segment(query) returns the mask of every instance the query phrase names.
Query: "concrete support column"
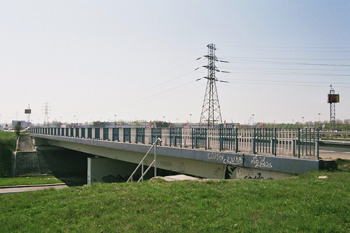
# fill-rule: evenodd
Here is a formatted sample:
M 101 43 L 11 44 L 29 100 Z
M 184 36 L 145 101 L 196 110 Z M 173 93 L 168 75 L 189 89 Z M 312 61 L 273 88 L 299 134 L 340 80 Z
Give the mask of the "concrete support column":
M 110 128 L 108 130 L 108 139 L 109 141 L 113 141 L 113 130 L 114 129 Z
M 131 139 L 130 137 L 131 140 L 131 143 L 135 143 L 136 141 L 136 128 L 131 128 L 130 135 Z

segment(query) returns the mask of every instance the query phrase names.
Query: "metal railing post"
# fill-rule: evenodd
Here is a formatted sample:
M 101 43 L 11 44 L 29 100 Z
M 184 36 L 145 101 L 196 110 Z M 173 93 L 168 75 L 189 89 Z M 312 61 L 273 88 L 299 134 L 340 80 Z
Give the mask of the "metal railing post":
M 316 156 L 318 161 L 319 159 L 319 129 L 317 129 L 317 140 L 316 144 L 317 142 L 316 147 Z
M 253 145 L 253 154 L 257 153 L 256 152 L 256 148 L 254 147 L 256 147 L 255 142 L 255 137 L 256 135 L 255 128 L 253 128 L 253 141 L 252 139 Z
M 139 179 L 138 178 L 138 182 L 142 180 L 143 180 L 144 175 L 149 171 L 152 166 L 154 167 L 154 175 L 156 178 L 157 174 L 157 164 L 156 166 L 157 158 L 157 146 L 158 142 L 161 142 L 161 138 L 157 138 L 156 140 L 147 152 L 138 165 L 134 170 L 132 174 L 130 176 L 126 182 L 132 181 L 133 179 L 133 175 L 136 173 L 140 166 L 141 166 L 142 171 L 143 171 L 144 161 L 145 159 L 151 151 L 153 148 L 154 150 L 154 160 L 151 162 L 146 170 L 146 171 L 142 172 L 142 173 Z
M 301 142 L 300 144 L 300 128 L 298 128 L 298 158 L 300 158 L 300 148 L 301 150 L 300 146 Z
M 155 145 L 154 150 L 154 177 L 158 176 L 157 175 L 157 164 L 156 166 L 157 160 L 157 146 L 159 139 L 160 138 L 158 138 Z
M 220 126 L 219 131 L 219 151 L 222 151 L 223 144 L 222 139 L 222 129 Z
M 236 133 L 235 138 L 235 148 L 236 146 L 235 151 L 237 154 L 238 150 L 238 128 L 235 129 L 235 135 Z
M 208 134 L 209 128 L 206 128 L 205 131 L 205 139 L 206 137 L 205 149 L 206 151 L 209 147 L 210 149 L 210 144 L 209 146 L 210 141 L 208 137 Z
M 194 149 L 194 128 L 192 128 L 191 131 L 191 135 L 192 141 L 191 139 L 192 149 Z
M 144 161 L 142 161 L 141 170 L 142 175 L 144 172 Z M 142 178 L 142 182 L 143 180 L 143 176 L 141 176 Z
M 277 128 L 275 128 L 274 131 L 274 156 L 278 155 L 277 154 Z

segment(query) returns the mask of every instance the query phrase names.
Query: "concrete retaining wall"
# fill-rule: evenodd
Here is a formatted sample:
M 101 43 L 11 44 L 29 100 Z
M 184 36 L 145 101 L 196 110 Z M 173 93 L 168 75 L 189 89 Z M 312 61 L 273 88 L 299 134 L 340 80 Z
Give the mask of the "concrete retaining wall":
M 40 168 L 38 157 L 36 152 L 14 152 L 13 154 L 12 171 L 12 175 L 13 177 L 17 176 L 30 175 L 37 175 L 42 174 Z
M 12 176 L 37 175 L 45 174 L 62 175 L 85 174 L 87 173 L 87 159 L 88 155 L 80 152 L 57 148 L 49 147 L 39 147 L 36 152 L 16 152 L 13 154 L 12 171 Z

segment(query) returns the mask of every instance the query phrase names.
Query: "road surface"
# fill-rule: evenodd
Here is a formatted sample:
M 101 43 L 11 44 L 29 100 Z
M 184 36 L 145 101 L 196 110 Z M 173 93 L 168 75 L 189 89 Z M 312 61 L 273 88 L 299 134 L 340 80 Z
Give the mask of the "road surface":
M 320 145 L 319 151 L 320 157 L 323 159 L 338 159 L 336 158 L 346 159 L 350 160 L 350 146 L 348 147 L 332 146 L 326 145 L 322 145 L 321 147 Z

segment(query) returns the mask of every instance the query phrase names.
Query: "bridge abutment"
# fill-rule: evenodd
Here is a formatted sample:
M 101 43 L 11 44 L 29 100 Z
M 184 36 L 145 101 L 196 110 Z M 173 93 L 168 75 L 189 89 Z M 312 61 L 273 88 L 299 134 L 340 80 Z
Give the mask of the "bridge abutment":
M 97 182 L 107 183 L 116 182 L 125 182 L 129 177 L 131 173 L 132 173 L 136 166 L 135 164 L 118 160 L 101 157 L 95 156 L 97 157 L 89 157 L 87 160 L 87 184 L 91 185 L 92 183 Z

